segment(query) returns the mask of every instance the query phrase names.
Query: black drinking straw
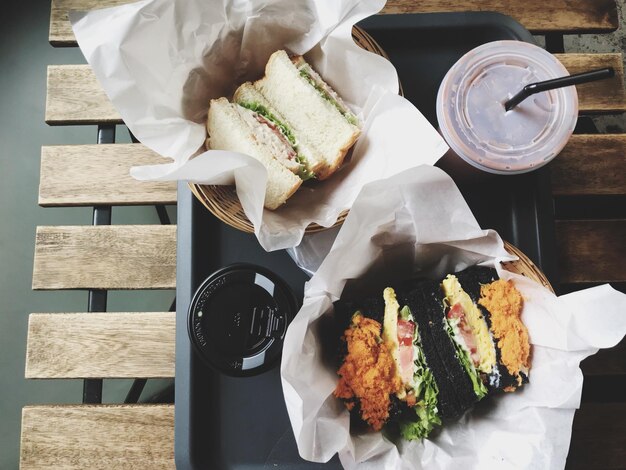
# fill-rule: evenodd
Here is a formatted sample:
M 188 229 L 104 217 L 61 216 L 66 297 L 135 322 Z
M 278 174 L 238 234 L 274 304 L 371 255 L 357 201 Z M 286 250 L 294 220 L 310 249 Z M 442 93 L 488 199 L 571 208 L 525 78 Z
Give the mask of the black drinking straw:
M 524 100 L 534 94 L 558 88 L 580 84 L 613 77 L 615 73 L 613 67 L 609 67 L 558 78 L 529 84 L 504 104 L 506 111 L 509 111 L 514 108 Z

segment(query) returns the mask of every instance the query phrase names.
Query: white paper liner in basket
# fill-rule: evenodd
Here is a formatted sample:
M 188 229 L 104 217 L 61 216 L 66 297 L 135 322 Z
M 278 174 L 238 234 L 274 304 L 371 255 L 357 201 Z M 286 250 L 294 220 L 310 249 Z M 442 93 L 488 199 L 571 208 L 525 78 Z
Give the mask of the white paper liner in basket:
M 330 228 L 344 210 L 349 209 L 361 188 L 369 182 L 390 176 L 421 164 L 433 164 L 448 150 L 442 139 L 416 108 L 404 98 L 398 96 L 398 76 L 392 64 L 380 56 L 363 50 L 354 43 L 350 32 L 355 23 L 378 12 L 385 4 L 385 0 L 267 0 L 262 2 L 245 0 L 148 0 L 106 9 L 70 14 L 74 32 L 80 47 L 101 85 L 126 124 L 141 143 L 163 156 L 173 159 L 171 164 L 133 168 L 131 175 L 142 180 L 184 180 L 204 184 L 236 184 L 238 196 L 262 246 L 269 251 L 298 245 L 307 226 L 312 223 Z M 230 95 L 240 83 L 262 77 L 266 61 L 273 51 L 285 48 L 296 54 L 303 54 L 358 114 L 363 123 L 363 132 L 347 165 L 323 183 L 302 187 L 285 206 L 274 212 L 262 209 L 267 176 L 264 167 L 253 158 L 230 152 L 208 151 L 197 156 L 205 140 L 205 123 L 209 99 Z
M 580 405 L 583 378 L 579 362 L 599 349 L 616 345 L 626 333 L 626 296 L 606 285 L 558 297 L 530 279 L 501 270 L 499 261 L 511 259 L 498 235 L 493 231 L 481 229 L 452 180 L 441 170 L 425 166 L 368 185 L 361 191 L 328 254 L 306 287 L 303 306 L 290 326 L 285 339 L 281 372 L 284 394 L 300 455 L 307 460 L 325 462 L 338 452 L 344 468 L 386 469 L 453 469 L 522 468 L 560 469 L 564 467 L 569 445 L 574 410 Z M 436 278 L 475 264 L 495 266 L 502 278 L 513 280 L 525 298 L 523 320 L 528 328 L 532 345 L 532 364 L 529 383 L 516 392 L 492 397 L 480 403 L 457 423 L 448 424 L 433 439 L 393 444 L 377 433 L 350 436 L 348 411 L 331 394 L 337 382 L 336 370 L 322 359 L 320 340 L 325 316 L 332 314 L 332 302 L 340 297 L 348 280 L 366 277 L 391 281 L 410 277 L 413 273 Z

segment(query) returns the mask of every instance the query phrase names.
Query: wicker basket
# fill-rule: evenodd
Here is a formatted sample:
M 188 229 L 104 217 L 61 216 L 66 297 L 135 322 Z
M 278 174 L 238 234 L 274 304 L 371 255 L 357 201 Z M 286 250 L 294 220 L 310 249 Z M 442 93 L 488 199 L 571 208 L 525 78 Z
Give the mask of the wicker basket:
M 242 231 L 251 233 L 254 231 L 253 226 L 245 214 L 237 196 L 234 186 L 226 186 L 189 184 L 193 193 L 206 208 L 222 221 L 231 226 Z M 373 52 L 382 56 L 388 58 L 386 54 L 373 38 L 364 31 L 357 27 L 353 27 L 352 34 L 353 38 L 357 45 L 368 51 Z M 306 229 L 306 233 L 311 233 L 326 230 L 326 228 L 312 222 Z M 346 209 L 338 218 L 333 227 L 342 224 L 347 215 L 348 211 Z M 402 94 L 402 89 L 400 84 L 400 94 Z
M 553 289 L 547 278 L 539 268 L 523 253 L 519 249 L 505 241 L 504 246 L 507 251 L 508 252 L 520 258 L 516 261 L 506 262 L 502 262 L 502 267 L 507 271 L 527 277 L 545 287 L 554 293 Z

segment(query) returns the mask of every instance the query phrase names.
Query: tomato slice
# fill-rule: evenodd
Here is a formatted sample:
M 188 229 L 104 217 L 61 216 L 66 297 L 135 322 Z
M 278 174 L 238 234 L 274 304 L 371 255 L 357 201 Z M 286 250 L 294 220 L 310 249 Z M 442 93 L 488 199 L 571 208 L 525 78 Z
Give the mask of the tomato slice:
M 397 332 L 399 345 L 408 346 L 412 345 L 415 328 L 415 324 L 410 321 L 398 319 Z
M 466 322 L 464 309 L 459 302 L 450 308 L 446 316 L 450 319 L 459 319 L 458 326 L 461 335 L 462 335 L 466 345 L 470 350 L 470 355 L 475 366 L 478 366 L 480 359 L 477 349 L 476 339 L 471 328 Z
M 448 319 L 457 318 L 462 318 L 464 315 L 464 311 L 462 305 L 459 303 L 455 303 L 449 310 L 447 314 Z

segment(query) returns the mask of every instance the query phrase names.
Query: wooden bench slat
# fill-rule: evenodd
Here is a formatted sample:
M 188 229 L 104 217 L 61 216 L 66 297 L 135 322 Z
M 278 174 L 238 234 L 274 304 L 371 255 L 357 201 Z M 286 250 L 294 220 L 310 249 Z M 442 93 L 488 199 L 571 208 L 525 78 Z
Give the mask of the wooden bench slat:
M 52 0 L 51 7 L 49 41 L 53 46 L 74 46 L 77 44 L 67 14 L 71 10 L 87 11 L 99 8 L 113 7 L 133 2 L 135 0 Z
M 621 53 L 585 54 L 580 53 L 572 54 L 554 54 L 566 68 L 570 74 L 574 74 L 599 68 L 613 67 L 615 71 L 615 76 L 609 79 L 578 85 L 579 108 L 581 113 L 611 113 L 622 112 L 626 110 L 626 91 L 624 87 L 624 73 Z
M 619 282 L 626 279 L 626 243 L 626 218 L 617 220 L 570 220 L 556 221 L 556 232 L 561 283 L 604 282 Z
M 176 266 L 176 225 L 121 225 L 119 226 L 41 226 L 37 228 L 35 248 L 32 289 L 170 289 L 175 288 Z
M 559 196 L 586 195 L 626 195 L 626 134 L 605 134 L 603 135 L 573 135 L 564 149 L 551 163 L 551 178 L 553 194 Z
M 78 405 L 74 406 L 27 406 L 22 409 L 20 470 L 54 469 L 101 469 L 124 468 L 149 469 L 175 469 L 174 454 L 174 405 Z
M 39 205 L 44 206 L 122 205 L 154 204 L 175 204 L 177 199 L 176 182 L 160 182 L 138 181 L 130 176 L 129 171 L 132 166 L 170 163 L 171 160 L 162 157 L 141 144 L 103 144 L 99 145 L 81 145 L 43 146 L 41 153 L 41 165 L 39 195 Z
M 48 86 L 46 110 L 46 122 L 51 125 L 95 124 L 108 123 L 122 123 L 121 118 L 108 99 L 89 65 L 50 65 L 48 69 Z M 613 78 L 578 86 L 580 111 L 584 113 L 612 113 L 626 111 L 626 93 L 623 85 L 624 81 L 621 54 L 617 53 L 605 54 L 562 54 L 557 56 L 571 73 L 610 66 L 614 67 L 616 74 Z
M 22 470 L 57 468 L 73 469 L 94 468 L 149 468 L 153 469 L 174 468 L 174 405 L 60 405 L 56 406 L 26 406 L 22 412 L 21 455 L 20 466 Z M 623 469 L 626 458 L 626 403 L 598 404 L 584 403 L 575 416 L 567 466 L 568 470 L 597 468 L 610 469 Z
M 121 124 L 122 120 L 103 90 L 89 65 L 68 65 L 58 66 L 50 65 L 47 69 L 47 91 L 45 117 L 45 122 L 51 125 L 99 124 Z
M 126 313 L 108 313 L 31 314 L 29 320 L 25 377 L 31 379 L 56 378 L 141 378 L 174 377 L 175 316 L 174 312 Z M 603 375 L 626 375 L 626 339 L 616 347 L 600 351 L 583 362 L 582 369 L 586 376 Z
M 159 204 L 174 204 L 176 200 L 176 184 L 172 182 L 144 182 L 133 179 L 129 174 L 131 166 L 165 163 L 171 161 L 162 157 L 140 144 L 105 144 L 94 145 L 43 146 L 41 154 L 41 170 L 39 196 L 39 204 L 44 207 L 55 206 Z M 561 153 L 551 164 L 553 194 L 560 196 L 585 195 L 626 195 L 626 187 L 626 134 L 573 135 Z
M 623 470 L 626 466 L 626 403 L 597 404 L 593 403 L 583 403 L 574 418 L 572 436 L 566 468 L 568 470 Z
M 524 2 L 512 0 L 462 0 L 458 1 L 448 0 L 423 0 L 419 2 L 412 0 L 389 0 L 382 11 L 382 14 L 403 13 L 453 12 L 476 11 L 496 11 L 513 17 L 533 33 L 558 32 L 574 33 L 612 31 L 619 26 L 615 0 L 579 0 L 574 3 L 567 0 L 531 0 Z M 53 46 L 75 46 L 76 41 L 67 16 L 69 10 L 88 10 L 120 5 L 130 3 L 131 0 L 52 0 L 49 40 Z
M 29 318 L 25 373 L 27 379 L 53 378 L 174 378 L 175 344 L 175 312 L 126 313 L 107 312 L 105 313 L 73 313 L 31 314 Z

